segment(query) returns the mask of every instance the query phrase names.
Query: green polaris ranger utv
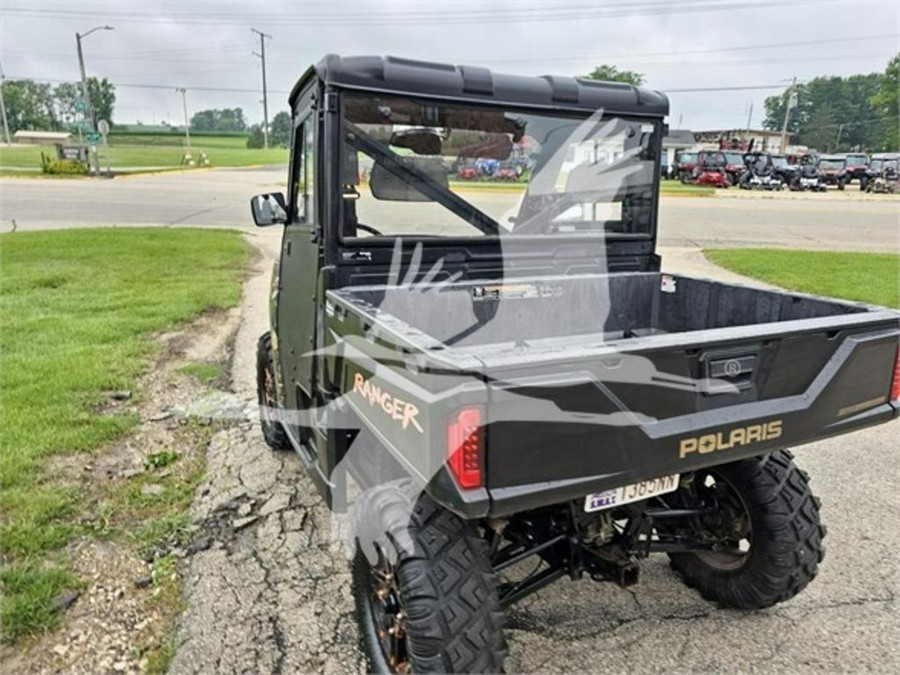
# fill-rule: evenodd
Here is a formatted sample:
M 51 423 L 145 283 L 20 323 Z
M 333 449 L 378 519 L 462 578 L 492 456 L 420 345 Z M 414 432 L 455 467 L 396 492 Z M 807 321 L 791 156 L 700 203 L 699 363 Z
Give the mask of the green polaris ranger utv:
M 659 168 L 668 102 L 662 93 L 626 85 L 552 76 L 525 77 L 407 59 L 328 56 L 305 73 L 292 92 L 293 139 L 286 194 L 259 195 L 250 203 L 256 224 L 284 228 L 271 294 L 271 330 L 259 340 L 258 381 L 263 434 L 272 448 L 297 452 L 325 501 L 336 512 L 352 512 L 353 576 L 361 639 L 372 669 L 381 672 L 500 672 L 505 657 L 504 608 L 564 576 L 635 584 L 641 558 L 664 552 L 686 583 L 722 606 L 756 610 L 794 597 L 815 577 L 824 553 L 818 501 L 785 448 L 895 419 L 900 408 L 899 314 L 870 306 L 663 274 L 656 252 Z

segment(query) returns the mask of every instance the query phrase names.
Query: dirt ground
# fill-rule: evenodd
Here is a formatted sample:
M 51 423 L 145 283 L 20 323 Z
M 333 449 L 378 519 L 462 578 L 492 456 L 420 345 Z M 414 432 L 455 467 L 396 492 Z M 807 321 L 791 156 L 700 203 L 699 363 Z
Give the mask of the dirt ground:
M 95 452 L 55 457 L 49 469 L 56 479 L 83 491 L 88 505 L 78 521 L 95 535 L 74 540 L 67 549 L 73 573 L 82 581 L 82 586 L 65 592 L 57 601 L 65 610 L 61 629 L 27 645 L 24 651 L 2 646 L 0 661 L 3 673 L 138 673 L 154 668 L 154 652 L 162 653 L 170 642 L 173 625 L 182 606 L 178 603 L 176 567 L 157 564 L 163 558 L 178 560 L 189 554 L 179 541 L 162 539 L 149 546 L 135 545 L 127 529 L 138 525 L 126 511 L 121 493 L 130 482 L 139 481 L 140 494 L 150 496 L 162 494 L 165 481 L 178 481 L 189 467 L 201 467 L 213 425 L 224 426 L 235 422 L 196 414 L 198 402 L 214 402 L 213 408 L 220 411 L 227 394 L 215 388 L 229 389 L 228 375 L 206 384 L 179 370 L 193 364 L 230 364 L 233 335 L 238 325 L 239 311 L 211 311 L 180 331 L 155 336 L 162 348 L 151 372 L 139 382 L 135 392 L 111 392 L 102 412 L 137 413 L 141 422 L 131 435 Z M 154 458 L 167 456 L 173 464 L 154 469 Z

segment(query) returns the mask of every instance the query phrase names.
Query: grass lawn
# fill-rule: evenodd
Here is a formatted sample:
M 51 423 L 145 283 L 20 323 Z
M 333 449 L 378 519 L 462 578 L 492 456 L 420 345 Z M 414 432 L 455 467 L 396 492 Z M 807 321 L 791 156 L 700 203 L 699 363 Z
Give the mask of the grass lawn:
M 703 197 L 711 196 L 715 195 L 716 188 L 705 186 L 699 186 L 687 184 L 683 184 L 679 181 L 668 180 L 660 181 L 660 195 Z
M 178 134 L 171 138 L 164 136 L 111 136 L 109 150 L 112 169 L 124 167 L 179 167 L 184 153 L 183 138 Z M 192 136 L 192 153 L 196 159 L 201 151 L 206 152 L 212 166 L 235 167 L 265 164 L 279 164 L 288 162 L 288 150 L 283 148 L 257 149 L 247 149 L 245 137 Z M 34 170 L 39 172 L 41 165 L 41 152 L 55 156 L 55 148 L 48 146 L 7 147 L 0 145 L 0 170 Z M 101 165 L 106 167 L 106 158 L 102 146 L 100 151 Z
M 789 289 L 812 294 L 863 302 L 881 306 L 900 308 L 900 256 L 891 254 L 804 251 L 765 249 L 716 249 L 703 252 L 713 262 L 732 271 Z
M 78 521 L 81 494 L 53 482 L 44 469 L 49 457 L 60 454 L 93 451 L 132 428 L 138 422 L 133 415 L 101 412 L 110 391 L 135 389 L 137 377 L 147 370 L 157 347 L 148 335 L 190 320 L 208 308 L 234 306 L 240 300 L 240 283 L 248 253 L 239 233 L 217 230 L 131 228 L 0 234 L 0 486 L 0 628 L 6 641 L 53 627 L 56 620 L 54 602 L 61 589 L 73 587 L 61 547 L 80 532 Z

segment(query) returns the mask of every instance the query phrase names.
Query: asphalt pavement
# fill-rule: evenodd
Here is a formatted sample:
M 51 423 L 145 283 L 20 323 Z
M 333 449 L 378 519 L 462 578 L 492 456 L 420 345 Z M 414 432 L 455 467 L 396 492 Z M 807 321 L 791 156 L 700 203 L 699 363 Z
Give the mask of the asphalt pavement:
M 768 610 L 747 613 L 719 609 L 682 584 L 661 555 L 644 562 L 641 584 L 626 590 L 589 581 L 559 581 L 510 609 L 507 633 L 510 644 L 507 672 L 655 672 L 659 671 L 889 673 L 900 671 L 900 614 L 896 605 L 900 572 L 900 486 L 898 425 L 894 423 L 797 448 L 797 463 L 811 474 L 813 490 L 823 501 L 827 553 L 818 578 L 797 598 Z M 346 672 L 359 669 L 347 564 L 329 549 L 329 518 L 295 456 L 269 453 L 255 428 L 220 431 L 210 446 L 208 474 L 194 509 L 195 521 L 221 536 L 222 542 L 190 558 L 187 579 L 188 609 L 180 625 L 172 672 Z M 254 401 L 253 344 L 266 325 L 268 273 L 279 242 L 276 229 L 251 230 L 247 200 L 252 194 L 283 189 L 283 172 L 232 170 L 165 174 L 107 181 L 0 180 L 0 219 L 6 232 L 15 218 L 19 230 L 97 225 L 191 225 L 241 227 L 262 254 L 246 287 L 233 373 L 235 392 Z M 659 233 L 667 270 L 738 280 L 706 262 L 698 252 L 699 247 L 756 245 L 847 250 L 897 251 L 898 202 L 827 196 L 823 199 L 664 198 Z M 233 517 L 241 512 L 255 517 L 238 528 Z
M 19 231 L 79 226 L 178 225 L 252 228 L 249 210 L 249 197 L 262 192 L 285 191 L 285 167 L 266 167 L 257 169 L 195 170 L 105 179 L 77 180 L 50 180 L 35 178 L 0 178 L 0 232 L 11 230 L 14 220 Z M 899 197 L 861 194 L 855 187 L 841 194 L 748 193 L 732 189 L 711 198 L 662 197 L 660 210 L 659 245 L 665 247 L 692 248 L 750 246 L 770 246 L 827 250 L 900 251 L 900 201 Z M 478 203 L 489 212 L 494 201 L 500 211 L 510 199 L 509 194 L 478 192 Z
M 661 554 L 642 562 L 641 583 L 628 589 L 593 582 L 560 580 L 509 609 L 506 631 L 510 649 L 506 672 L 584 673 L 721 672 L 807 673 L 893 673 L 900 669 L 900 617 L 896 603 L 900 573 L 900 474 L 897 470 L 897 422 L 797 448 L 797 464 L 811 474 L 812 489 L 822 500 L 822 517 L 827 527 L 826 556 L 817 579 L 795 599 L 765 611 L 743 612 L 718 608 L 682 583 Z M 194 507 L 195 526 L 215 537 L 217 544 L 188 559 L 187 610 L 180 624 L 172 673 L 243 672 L 361 672 L 365 667 L 357 648 L 348 562 L 331 546 L 331 518 L 295 455 L 269 451 L 255 422 L 251 428 L 232 428 L 215 435 L 208 452 L 207 476 Z M 266 329 L 269 263 L 278 250 L 278 231 L 262 230 L 250 236 L 262 254 L 246 287 L 232 376 L 235 392 L 250 404 L 255 398 L 253 349 L 258 335 Z M 741 279 L 706 263 L 695 250 L 679 249 L 674 271 L 684 271 L 678 260 L 705 275 L 732 281 Z

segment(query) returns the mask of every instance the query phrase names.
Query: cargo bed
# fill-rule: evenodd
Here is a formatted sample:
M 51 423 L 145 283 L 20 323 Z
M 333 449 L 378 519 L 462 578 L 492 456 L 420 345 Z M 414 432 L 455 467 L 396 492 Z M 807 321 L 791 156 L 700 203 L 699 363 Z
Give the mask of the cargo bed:
M 723 461 L 719 452 L 682 451 L 682 443 L 712 433 L 727 434 L 777 420 L 780 434 L 728 446 L 730 460 L 880 422 L 897 414 L 888 397 L 899 332 L 896 313 L 874 307 L 658 273 L 622 273 L 484 282 L 471 280 L 430 290 L 368 286 L 328 291 L 335 334 L 369 336 L 366 343 L 401 352 L 398 364 L 418 353 L 416 382 L 430 387 L 433 398 L 421 404 L 435 427 L 442 429 L 441 419 L 458 401 L 441 405 L 442 390 L 456 392 L 462 372 L 486 387 L 470 396 L 489 408 L 485 466 L 494 515 L 661 475 L 680 472 Z M 374 377 L 392 379 L 395 390 L 406 372 L 402 367 Z M 380 350 L 371 361 L 390 362 Z M 446 376 L 428 379 L 428 372 L 442 372 Z
M 389 288 L 382 286 L 358 286 L 327 292 L 330 301 L 377 321 L 380 329 L 423 350 L 451 350 L 488 356 L 496 351 L 523 350 L 556 344 L 594 346 L 615 342 L 616 350 L 629 349 L 627 342 L 642 337 L 715 331 L 738 328 L 744 330 L 715 332 L 698 339 L 730 335 L 744 335 L 827 326 L 838 327 L 858 325 L 881 319 L 895 319 L 897 315 L 888 310 L 792 293 L 759 289 L 652 272 L 637 272 L 608 275 L 586 275 L 507 280 L 502 282 L 478 281 L 451 284 L 441 287 Z

